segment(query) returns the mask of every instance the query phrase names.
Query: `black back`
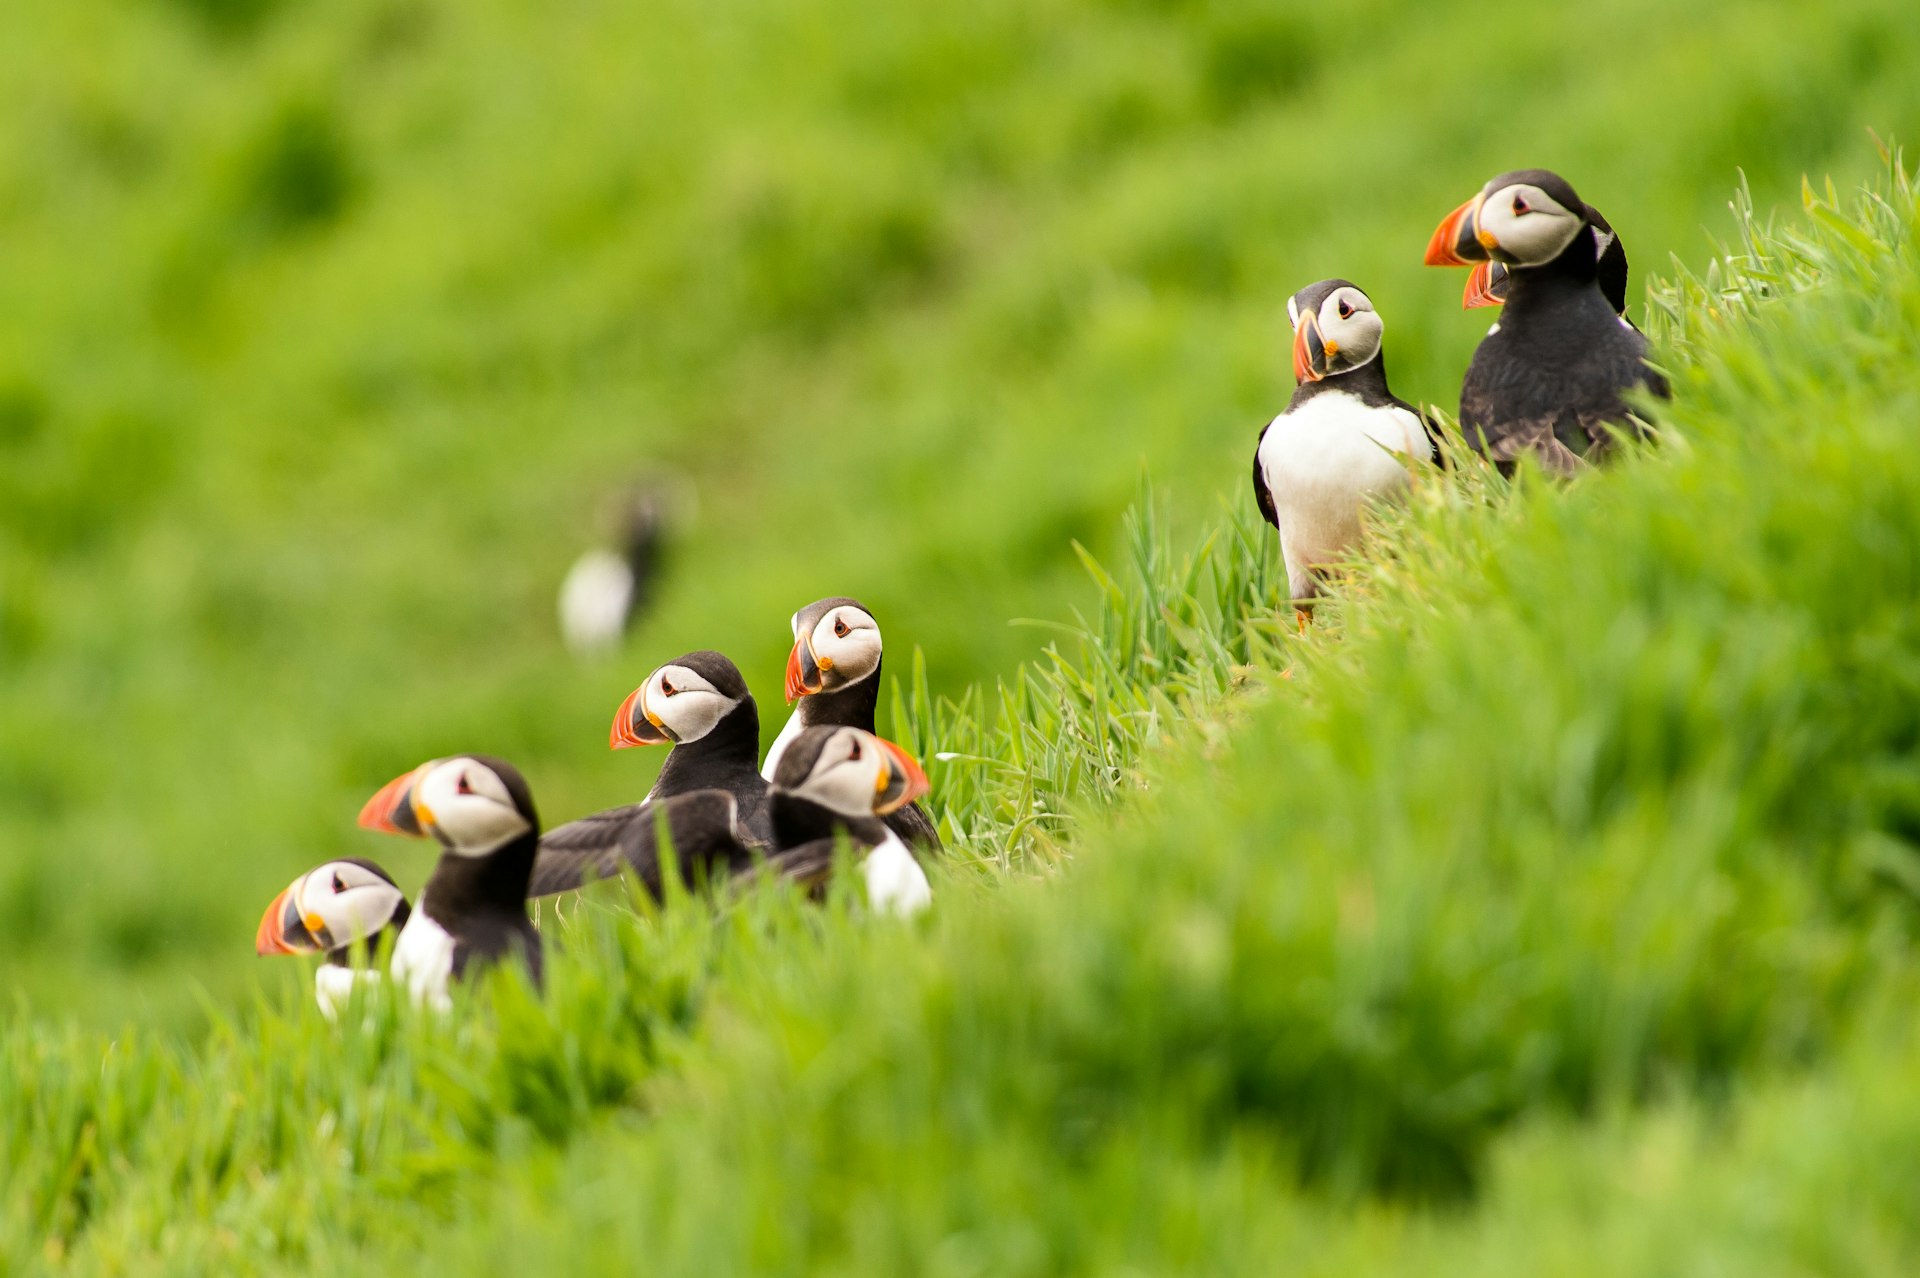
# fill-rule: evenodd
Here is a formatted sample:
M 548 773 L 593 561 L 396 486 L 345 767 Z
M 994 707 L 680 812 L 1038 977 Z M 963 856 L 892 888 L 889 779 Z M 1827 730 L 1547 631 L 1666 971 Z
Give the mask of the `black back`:
M 759 849 L 757 844 L 743 838 L 736 825 L 737 804 L 731 794 L 718 790 L 699 790 L 599 813 L 558 828 L 543 838 L 527 894 L 532 898 L 575 889 L 588 883 L 630 873 L 658 900 L 663 893 L 665 877 L 660 839 L 662 825 L 670 839 L 682 879 L 691 883 L 710 881 L 748 869 Z

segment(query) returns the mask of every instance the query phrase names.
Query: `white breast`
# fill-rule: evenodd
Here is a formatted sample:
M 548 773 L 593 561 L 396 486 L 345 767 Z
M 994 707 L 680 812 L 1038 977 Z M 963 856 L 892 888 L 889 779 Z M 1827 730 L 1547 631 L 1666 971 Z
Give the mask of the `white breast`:
M 382 978 L 380 972 L 363 969 L 357 969 L 332 963 L 324 963 L 317 969 L 315 978 L 316 998 L 319 1008 L 327 1020 L 335 1021 L 351 999 L 356 988 L 363 988 L 363 983 L 379 983 Z
M 1259 461 L 1277 513 L 1283 551 L 1296 598 L 1303 596 L 1307 568 L 1350 557 L 1360 534 L 1360 511 L 1367 502 L 1393 497 L 1408 488 L 1408 462 L 1426 454 L 1429 445 L 1416 415 L 1398 406 L 1371 407 L 1345 392 L 1324 392 L 1307 401 L 1299 410 L 1274 419 L 1259 448 Z
M 407 991 L 414 1004 L 431 1006 L 444 1011 L 452 1005 L 448 992 L 456 943 L 454 937 L 426 914 L 424 896 L 419 906 L 413 910 L 395 943 L 388 974 Z
M 778 763 L 785 750 L 804 728 L 797 707 L 769 749 L 762 766 L 761 776 L 771 782 Z
M 600 549 L 586 553 L 570 568 L 559 593 L 558 610 L 562 634 L 569 648 L 582 657 L 605 651 L 617 646 L 623 633 L 634 590 L 633 574 L 627 563 L 611 551 Z
M 867 853 L 861 865 L 870 904 L 879 911 L 904 917 L 919 913 L 930 905 L 932 898 L 930 886 L 921 867 L 898 836 L 890 832 L 887 840 Z

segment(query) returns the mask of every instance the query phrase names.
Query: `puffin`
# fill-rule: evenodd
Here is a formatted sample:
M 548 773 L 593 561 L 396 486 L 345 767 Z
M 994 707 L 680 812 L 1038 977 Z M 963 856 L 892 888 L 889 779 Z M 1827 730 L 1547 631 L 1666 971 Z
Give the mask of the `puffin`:
M 562 582 L 557 601 L 558 620 L 564 642 L 578 658 L 593 658 L 615 649 L 650 602 L 663 569 L 671 509 L 675 504 L 666 482 L 657 479 L 636 484 L 621 496 L 613 522 L 616 528 L 615 544 L 590 548 L 574 562 Z
M 441 846 L 440 856 L 393 945 L 388 975 L 417 1003 L 445 1010 L 450 1004 L 449 985 L 499 961 L 518 958 L 538 986 L 542 972 L 542 944 L 525 907 L 540 832 L 539 821 L 528 785 L 517 769 L 502 759 L 476 754 L 429 761 L 383 786 L 363 807 L 358 823 L 365 828 L 415 837 L 432 836 Z
M 1627 314 L 1627 293 L 1629 266 L 1624 244 L 1607 219 L 1594 206 L 1586 205 L 1585 212 L 1593 231 L 1596 248 L 1596 278 L 1601 290 L 1616 313 L 1631 324 Z M 1505 303 L 1510 285 L 1510 273 L 1504 263 L 1490 259 L 1473 263 L 1463 295 L 1463 309 L 1499 306 Z
M 803 730 L 815 726 L 849 726 L 874 734 L 883 653 L 880 627 L 870 611 L 852 597 L 831 597 L 815 601 L 793 614 L 790 624 L 794 639 L 786 669 L 785 698 L 796 707 L 762 762 L 761 773 L 770 781 L 775 778 L 786 751 Z M 942 845 L 933 820 L 917 802 L 908 802 L 885 815 L 886 825 L 914 846 L 938 851 Z
M 736 665 L 719 651 L 704 650 L 687 653 L 655 669 L 619 704 L 609 733 L 609 745 L 614 749 L 665 744 L 671 747 L 646 800 L 656 800 L 699 789 L 722 789 L 736 797 L 739 821 L 755 841 L 764 843 L 771 837 L 766 808 L 768 781 L 756 767 L 760 735 L 757 705 Z
M 384 868 L 369 860 L 351 857 L 326 862 L 303 874 L 273 898 L 263 915 L 256 933 L 256 954 L 263 956 L 322 952 L 326 959 L 315 972 L 315 994 L 320 1009 L 329 1021 L 336 1019 L 358 983 L 380 981 L 379 965 L 386 960 L 394 938 L 409 920 L 410 906 L 403 892 Z
M 766 873 L 795 880 L 816 894 L 822 889 L 843 839 L 856 849 L 870 904 L 882 912 L 912 915 L 932 900 L 926 877 L 909 847 L 884 819 L 926 792 L 927 778 L 917 762 L 900 747 L 857 728 L 824 726 L 801 730 L 785 752 L 768 800 L 774 838 L 771 849 L 752 842 L 737 824 L 735 797 L 723 790 L 697 790 L 653 801 L 624 816 L 617 810 L 568 824 L 560 847 L 543 843 L 529 890 L 534 897 L 570 890 L 592 881 L 630 873 L 655 900 L 663 899 L 666 874 L 658 838 L 661 830 L 668 832 L 683 876 L 698 886 L 750 881 Z
M 769 869 L 817 890 L 824 882 L 842 838 L 860 849 L 859 864 L 871 906 L 884 913 L 907 916 L 921 912 L 931 903 L 931 887 L 911 848 L 888 819 L 928 791 L 928 779 L 917 761 L 901 747 L 860 728 L 843 725 L 818 725 L 804 728 L 792 738 L 776 769 L 771 800 L 776 851 L 768 860 Z
M 1424 259 L 1428 265 L 1466 265 L 1481 261 L 1499 262 L 1507 271 L 1505 311 L 1475 352 L 1461 387 L 1460 424 L 1469 441 L 1510 475 L 1522 454 L 1533 453 L 1551 473 L 1570 475 L 1612 452 L 1614 429 L 1645 435 L 1645 427 L 1633 419 L 1624 394 L 1640 387 L 1663 399 L 1670 393 L 1665 379 L 1645 364 L 1647 340 L 1622 316 L 1600 284 L 1599 261 L 1604 252 L 1591 209 L 1564 178 L 1546 169 L 1502 173 L 1450 214 L 1433 233 Z
M 1299 290 L 1287 303 L 1294 330 L 1293 365 L 1297 386 L 1285 409 L 1260 431 L 1251 470 L 1255 498 L 1261 514 L 1280 534 L 1290 593 L 1303 626 L 1313 599 L 1322 593 L 1321 574 L 1327 566 L 1348 559 L 1362 536 L 1361 511 L 1369 502 L 1398 498 L 1410 487 L 1412 466 L 1439 462 L 1438 448 L 1422 412 L 1390 391 L 1382 350 L 1383 322 L 1367 294 L 1349 280 L 1328 278 Z

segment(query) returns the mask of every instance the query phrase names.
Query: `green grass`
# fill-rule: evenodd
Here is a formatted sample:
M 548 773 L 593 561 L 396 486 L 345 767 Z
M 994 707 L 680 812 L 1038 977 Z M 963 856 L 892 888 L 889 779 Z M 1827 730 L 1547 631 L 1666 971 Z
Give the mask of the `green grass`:
M 1915 185 L 1894 160 L 1869 191 L 1773 222 L 1740 218 L 1736 246 L 1656 289 L 1654 333 L 1676 376 L 1662 447 L 1571 485 L 1502 485 L 1472 467 L 1423 485 L 1307 639 L 1289 633 L 1267 544 L 1242 514 L 1185 556 L 1148 506 L 1134 516 L 1126 571 L 1106 572 L 1079 632 L 998 690 L 945 701 L 903 679 L 901 719 L 958 753 L 940 809 L 965 846 L 922 923 L 869 919 L 845 896 L 816 911 L 773 888 L 718 912 L 694 900 L 640 913 L 598 898 L 549 928 L 565 946 L 544 999 L 509 977 L 467 994 L 444 1021 L 373 1006 L 364 1025 L 327 1027 L 295 993 L 217 1020 L 205 1042 L 9 1028 L 0 1047 L 0 1264 L 86 1272 L 376 1273 L 432 1266 L 513 1275 L 618 1267 L 693 1273 L 1305 1273 L 1910 1273 L 1918 1259 L 1914 1001 L 1920 774 L 1920 550 L 1910 516 L 1920 463 L 1909 442 L 1920 391 L 1920 220 Z
M 0 702 L 0 921 L 10 983 L 38 1018 L 202 1028 L 195 987 L 230 1007 L 263 979 L 243 941 L 270 892 L 324 856 L 369 850 L 342 814 L 412 759 L 482 747 L 518 761 L 556 819 L 642 793 L 651 763 L 600 749 L 609 712 L 642 672 L 676 651 L 721 645 L 771 700 L 793 607 L 826 593 L 856 593 L 879 611 L 897 655 L 923 648 L 930 693 L 959 698 L 1037 655 L 1048 634 L 1005 619 L 1059 620 L 1099 601 L 1066 544 L 1127 564 L 1119 516 L 1147 471 L 1182 555 L 1225 493 L 1239 507 L 1252 436 L 1286 395 L 1284 296 L 1329 273 L 1362 280 L 1384 311 L 1396 387 L 1449 408 L 1482 320 L 1457 311 L 1458 278 L 1417 264 L 1433 222 L 1489 174 L 1518 163 L 1553 163 L 1615 218 L 1644 272 L 1698 251 L 1741 164 L 1765 202 L 1788 201 L 1799 172 L 1866 173 L 1865 126 L 1912 129 L 1920 38 L 1904 0 L 1669 6 L 1634 0 L 1505 14 L 1492 32 L 1435 7 L 1373 0 L 1305 14 L 1254 4 L 997 0 L 948 13 L 829 2 L 579 4 L 562 11 L 446 0 L 27 0 L 0 46 Z M 551 590 L 620 479 L 655 463 L 688 471 L 701 498 L 655 616 L 613 661 L 572 664 L 552 634 Z M 426 870 L 413 851 L 381 848 L 408 883 Z M 1042 789 L 1080 789 L 1068 754 Z M 935 770 L 943 793 L 967 786 L 959 763 Z

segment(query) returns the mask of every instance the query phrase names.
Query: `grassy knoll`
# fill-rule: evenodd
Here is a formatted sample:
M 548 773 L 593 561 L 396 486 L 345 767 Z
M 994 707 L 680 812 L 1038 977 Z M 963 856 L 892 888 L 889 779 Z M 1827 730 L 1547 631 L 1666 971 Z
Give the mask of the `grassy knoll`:
M 1475 26 L 1436 6 L 1372 0 L 1298 14 L 1265 4 L 994 0 L 948 9 L 833 0 L 515 6 L 484 0 L 23 0 L 0 47 L 0 705 L 0 939 L 9 988 L 41 1022 L 199 1026 L 198 988 L 233 1007 L 266 975 L 244 950 L 259 903 L 305 865 L 367 845 L 346 817 L 397 766 L 447 749 L 486 748 L 519 761 L 555 818 L 639 794 L 651 762 L 603 750 L 605 718 L 636 677 L 667 654 L 721 645 L 771 700 L 791 608 L 818 594 L 854 592 L 877 608 L 899 655 L 923 647 L 931 690 L 955 695 L 1037 653 L 1046 633 L 1003 624 L 1096 602 L 1067 540 L 1124 564 L 1116 529 L 1145 463 L 1180 547 L 1242 483 L 1254 431 L 1285 395 L 1284 295 L 1329 273 L 1359 278 L 1382 305 L 1398 389 L 1449 406 L 1481 322 L 1456 311 L 1458 278 L 1417 266 L 1433 221 L 1498 168 L 1553 163 L 1615 218 L 1641 271 L 1698 251 L 1740 164 L 1770 204 L 1805 170 L 1863 174 L 1862 127 L 1913 119 L 1920 38 L 1905 0 L 1673 5 L 1601 0 L 1572 20 L 1546 6 Z M 621 478 L 654 463 L 685 469 L 700 497 L 656 616 L 613 662 L 566 661 L 550 625 L 551 588 Z M 410 884 L 425 872 L 414 851 L 382 849 Z M 1112 765 L 1063 753 L 1058 780 Z M 943 793 L 967 787 L 960 762 L 934 771 Z
M 1004 1274 L 1115 1273 L 1911 1273 L 1920 1254 L 1913 1094 L 1920 660 L 1913 422 L 1920 397 L 1920 227 L 1913 184 L 1894 168 L 1869 193 L 1742 229 L 1731 254 L 1658 290 L 1656 335 L 1677 376 L 1666 445 L 1600 476 L 1503 494 L 1472 473 L 1428 484 L 1312 638 L 1272 625 L 1273 583 L 1227 530 L 1186 558 L 1141 524 L 1142 580 L 1117 572 L 1087 630 L 1006 695 L 1058 715 L 1052 756 L 982 706 L 908 702 L 901 715 L 979 762 L 949 791 L 948 818 L 1003 845 L 1034 831 L 1033 808 L 1068 815 L 1074 860 L 1052 876 L 949 874 L 939 908 L 919 925 L 866 919 L 845 899 L 820 912 L 768 891 L 720 914 L 682 901 L 636 925 L 617 901 L 585 904 L 554 930 L 567 946 L 544 1001 L 509 980 L 476 992 L 445 1022 L 371 1007 L 366 1025 L 334 1031 L 295 1000 L 228 1018 L 204 1044 L 40 1032 L 0 1036 L 0 1262 L 81 1272 L 373 1273 L 434 1267 L 513 1275 L 643 1265 L 651 1272 Z

